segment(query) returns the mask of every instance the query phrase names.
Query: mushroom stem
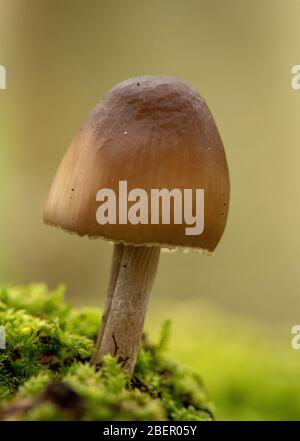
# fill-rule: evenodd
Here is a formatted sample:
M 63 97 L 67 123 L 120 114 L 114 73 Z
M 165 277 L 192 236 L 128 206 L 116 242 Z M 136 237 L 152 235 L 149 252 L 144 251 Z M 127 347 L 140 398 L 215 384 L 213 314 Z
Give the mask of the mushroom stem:
M 157 270 L 160 252 L 160 247 L 130 246 L 124 246 L 118 278 L 116 283 L 108 317 L 99 350 L 94 357 L 95 362 L 100 362 L 102 358 L 105 354 L 110 354 L 117 357 L 123 368 L 131 375 L 134 368 L 142 334 L 144 321 L 147 309 L 148 301 L 150 293 Z
M 122 257 L 124 249 L 124 244 L 114 244 L 113 253 L 110 272 L 110 277 L 107 289 L 104 311 L 102 318 L 100 327 L 96 343 L 95 351 L 91 358 L 91 363 L 97 363 L 97 354 L 99 354 L 101 343 L 105 329 L 110 310 L 113 297 L 120 268 L 121 262 Z

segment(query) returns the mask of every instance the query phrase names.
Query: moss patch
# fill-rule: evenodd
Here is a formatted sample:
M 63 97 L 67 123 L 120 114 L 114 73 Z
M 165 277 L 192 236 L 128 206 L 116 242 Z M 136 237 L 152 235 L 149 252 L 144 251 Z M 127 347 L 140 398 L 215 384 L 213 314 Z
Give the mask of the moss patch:
M 171 325 L 167 321 L 162 328 L 160 340 L 154 345 L 144 335 L 133 377 L 129 380 L 114 357 L 107 356 L 101 369 L 97 370 L 88 362 L 93 352 L 101 315 L 99 310 L 91 308 L 76 309 L 65 304 L 63 298 L 64 291 L 62 287 L 50 293 L 42 283 L 23 287 L 8 287 L 0 290 L 0 325 L 4 326 L 6 334 L 6 349 L 0 350 L 0 419 L 40 420 L 212 420 L 212 411 L 201 378 L 196 374 L 170 360 L 166 354 Z

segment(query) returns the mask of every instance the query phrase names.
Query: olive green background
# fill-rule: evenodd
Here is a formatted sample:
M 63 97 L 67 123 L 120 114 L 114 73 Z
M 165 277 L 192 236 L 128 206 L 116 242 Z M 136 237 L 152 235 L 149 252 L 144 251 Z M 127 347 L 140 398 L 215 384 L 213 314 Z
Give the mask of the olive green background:
M 175 335 L 171 350 L 185 362 L 202 371 L 222 418 L 287 418 L 300 416 L 300 404 L 291 410 L 287 404 L 276 404 L 286 391 L 286 401 L 296 400 L 289 394 L 298 387 L 296 374 L 300 361 L 300 354 L 290 348 L 291 327 L 300 321 L 300 235 L 299 183 L 300 93 L 291 88 L 291 67 L 300 63 L 300 2 L 296 0 L 226 0 L 155 0 L 150 2 L 143 0 L 0 0 L 0 61 L 7 69 L 7 90 L 0 92 L 0 214 L 0 283 L 25 283 L 42 280 L 53 287 L 63 281 L 68 287 L 68 301 L 79 304 L 102 305 L 108 275 L 112 246 L 100 240 L 83 239 L 43 225 L 42 208 L 53 176 L 67 146 L 88 112 L 114 84 L 129 77 L 146 74 L 165 74 L 182 78 L 195 87 L 205 98 L 215 118 L 225 146 L 231 177 L 231 199 L 229 217 L 224 236 L 213 257 L 176 253 L 162 254 L 146 327 L 156 329 L 162 319 L 171 317 Z M 270 388 L 255 396 L 247 411 L 249 381 L 264 386 L 270 383 Z M 230 389 L 222 390 L 244 372 L 249 372 L 249 378 Z M 292 383 L 286 388 L 281 382 L 287 375 Z M 260 405 L 262 396 L 267 397 L 267 405 Z M 286 362 L 293 367 L 286 374 Z

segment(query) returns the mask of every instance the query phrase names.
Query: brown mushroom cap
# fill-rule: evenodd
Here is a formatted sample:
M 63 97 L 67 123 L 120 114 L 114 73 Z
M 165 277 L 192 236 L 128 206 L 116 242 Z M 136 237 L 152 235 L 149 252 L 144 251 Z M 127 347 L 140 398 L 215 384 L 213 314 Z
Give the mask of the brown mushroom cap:
M 210 251 L 214 250 L 222 235 L 226 223 L 229 201 L 229 174 L 224 150 L 219 133 L 213 118 L 205 102 L 197 92 L 181 80 L 164 76 L 145 76 L 127 80 L 114 87 L 92 111 L 73 140 L 60 165 L 52 185 L 44 211 L 45 222 L 82 235 L 105 238 L 117 242 L 134 245 L 157 245 L 170 248 L 179 247 L 188 247 Z M 99 190 L 105 188 L 113 189 L 118 196 L 119 181 L 128 181 L 128 190 L 139 188 L 146 190 L 150 201 L 150 189 L 204 189 L 205 201 L 204 232 L 199 235 L 190 236 L 185 234 L 186 224 L 130 224 L 100 225 L 96 219 L 96 212 L 100 204 L 96 200 L 96 195 Z

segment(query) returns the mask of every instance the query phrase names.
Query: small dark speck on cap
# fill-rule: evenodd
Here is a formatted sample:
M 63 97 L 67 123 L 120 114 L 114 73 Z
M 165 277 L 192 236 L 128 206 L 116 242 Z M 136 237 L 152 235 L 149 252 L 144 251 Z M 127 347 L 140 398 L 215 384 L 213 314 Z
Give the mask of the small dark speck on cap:
M 141 85 L 139 84 L 141 83 L 137 82 L 137 86 Z

